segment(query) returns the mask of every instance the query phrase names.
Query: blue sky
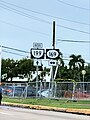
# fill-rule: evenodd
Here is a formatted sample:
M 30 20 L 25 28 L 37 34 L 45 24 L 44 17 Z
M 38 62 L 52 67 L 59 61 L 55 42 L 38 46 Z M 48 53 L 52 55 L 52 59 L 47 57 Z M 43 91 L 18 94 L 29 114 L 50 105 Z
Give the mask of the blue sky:
M 71 54 L 80 55 L 82 55 L 82 58 L 86 60 L 85 61 L 90 63 L 90 0 L 0 0 L 0 45 L 10 47 L 17 49 L 23 50 L 28 52 L 32 47 L 33 49 L 33 44 L 34 42 L 43 43 L 43 49 L 52 48 L 52 24 L 54 20 L 56 24 L 56 38 L 55 36 L 56 42 L 55 47 L 60 49 L 60 50 L 63 54 L 64 58 L 68 58 Z M 22 52 L 14 51 L 5 48 L 1 48 L 3 49 L 2 56 L 4 58 L 8 58 L 21 59 L 24 57 L 28 56 L 28 54 Z M 11 52 L 19 54 L 19 55 L 12 54 L 6 52 Z M 69 42 L 68 40 L 74 41 L 79 41 L 77 42 Z M 62 40 L 66 40 L 68 41 L 60 41 Z M 78 42 L 80 41 L 85 41 L 83 42 Z

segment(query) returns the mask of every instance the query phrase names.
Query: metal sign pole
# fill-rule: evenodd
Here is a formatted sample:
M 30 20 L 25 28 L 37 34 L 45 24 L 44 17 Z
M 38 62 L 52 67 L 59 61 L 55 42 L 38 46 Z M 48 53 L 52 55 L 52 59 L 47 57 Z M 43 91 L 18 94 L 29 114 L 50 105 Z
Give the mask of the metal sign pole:
M 37 72 L 36 81 L 36 97 L 38 97 L 38 81 L 39 83 L 38 78 L 38 68 L 39 64 L 38 59 L 44 59 L 44 49 L 42 49 L 43 45 L 42 43 L 33 43 L 33 47 L 35 47 L 31 49 L 31 58 L 33 59 L 37 59 L 36 66 L 36 74 Z
M 37 61 L 36 64 L 37 62 L 36 71 L 37 74 L 36 79 L 36 97 L 38 97 L 38 59 Z

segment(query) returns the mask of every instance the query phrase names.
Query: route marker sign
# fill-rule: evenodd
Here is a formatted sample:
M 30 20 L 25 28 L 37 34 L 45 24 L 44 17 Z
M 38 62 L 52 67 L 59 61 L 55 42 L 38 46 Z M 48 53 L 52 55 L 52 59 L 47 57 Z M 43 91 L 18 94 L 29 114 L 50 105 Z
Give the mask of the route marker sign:
M 44 49 L 33 49 L 32 47 L 31 52 L 31 58 L 34 59 L 44 59 Z
M 46 59 L 58 59 L 60 54 L 59 51 L 59 49 L 46 49 Z
M 48 62 L 49 66 L 56 66 L 57 65 L 57 61 L 55 60 L 49 60 Z
M 41 66 L 41 61 L 39 60 L 34 60 L 34 66 L 38 66 L 36 65 Z
M 33 44 L 33 48 L 40 49 L 44 48 L 43 47 L 43 44 L 41 43 L 34 42 Z

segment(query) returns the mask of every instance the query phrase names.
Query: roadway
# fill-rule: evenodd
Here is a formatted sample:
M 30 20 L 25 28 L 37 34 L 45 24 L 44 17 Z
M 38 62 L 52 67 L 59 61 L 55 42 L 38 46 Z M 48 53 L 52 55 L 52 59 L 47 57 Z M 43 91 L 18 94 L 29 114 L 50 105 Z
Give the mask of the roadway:
M 69 113 L 56 112 L 52 111 L 39 110 L 29 109 L 14 107 L 4 106 L 0 106 L 0 120 L 90 120 L 90 116 L 82 115 L 73 114 Z

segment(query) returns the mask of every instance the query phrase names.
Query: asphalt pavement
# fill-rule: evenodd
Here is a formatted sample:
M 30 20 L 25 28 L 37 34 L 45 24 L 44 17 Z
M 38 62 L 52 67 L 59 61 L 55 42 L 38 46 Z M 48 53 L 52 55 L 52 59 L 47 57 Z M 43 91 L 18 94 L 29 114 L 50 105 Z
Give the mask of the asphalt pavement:
M 53 111 L 41 110 L 29 109 L 16 107 L 6 106 L 0 106 L 0 120 L 8 120 L 6 119 L 13 120 L 90 120 L 90 116 L 84 115 L 73 114 L 69 113 L 57 112 Z
M 90 109 L 78 109 L 66 108 L 62 108 L 52 107 L 46 106 L 36 105 L 26 104 L 12 103 L 6 102 L 2 102 L 2 106 L 9 106 L 23 108 L 27 108 L 32 109 L 41 110 L 54 111 L 59 112 L 70 113 L 77 114 L 86 115 L 90 116 Z

